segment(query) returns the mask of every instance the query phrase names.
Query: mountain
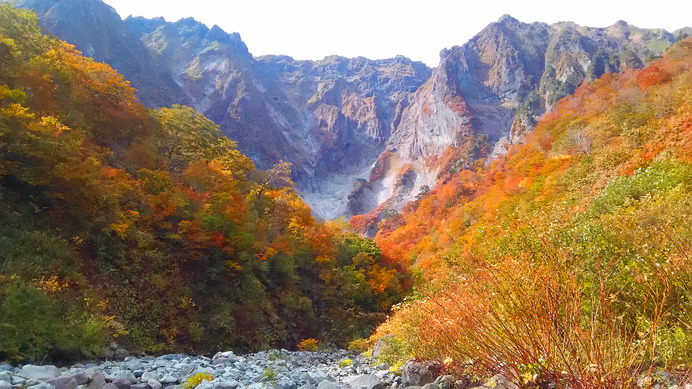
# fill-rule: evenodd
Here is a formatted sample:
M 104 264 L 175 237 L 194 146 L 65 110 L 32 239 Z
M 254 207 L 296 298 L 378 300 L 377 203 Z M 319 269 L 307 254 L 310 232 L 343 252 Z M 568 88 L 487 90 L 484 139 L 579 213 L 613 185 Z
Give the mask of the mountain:
M 375 335 L 395 351 L 388 361 L 393 365 L 409 359 L 445 359 L 446 368 L 464 370 L 471 380 L 486 377 L 494 385 L 503 380 L 502 387 L 626 388 L 670 371 L 667 382 L 689 382 L 692 353 L 692 332 L 686 330 L 692 313 L 692 168 L 692 38 L 676 42 L 663 56 L 641 69 L 602 75 L 598 80 L 580 85 L 575 93 L 557 102 L 550 113 L 544 114 L 522 144 L 510 145 L 506 154 L 461 168 L 439 186 L 406 207 L 402 212 L 383 221 L 375 239 L 386 259 L 411 266 L 420 279 L 418 294 L 397 307 Z M 609 38 L 612 28 L 598 31 L 591 37 Z M 578 39 L 585 48 L 590 40 Z M 614 26 L 621 32 L 625 24 Z
M 384 169 L 372 178 L 358 194 L 361 202 L 380 205 L 373 214 L 357 217 L 354 221 L 363 230 L 373 233 L 377 223 L 386 214 L 399 210 L 408 202 L 416 199 L 423 189 L 435 186 L 439 178 L 443 179 L 479 157 L 494 157 L 507 151 L 508 145 L 522 143 L 525 135 L 531 132 L 540 114 L 552 109 L 558 100 L 574 92 L 582 82 L 594 80 L 606 72 L 619 72 L 637 68 L 657 57 L 676 40 L 675 36 L 663 30 L 643 30 L 620 21 L 608 28 L 589 28 L 570 23 L 550 25 L 542 23 L 525 24 L 507 15 L 498 21 L 491 24 L 465 44 L 441 51 L 440 63 L 429 80 L 410 97 L 410 103 L 402 113 L 402 118 L 388 141 L 380 162 Z
M 395 213 L 446 176 L 478 158 L 503 154 L 509 145 L 522 142 L 525 134 L 531 132 L 539 115 L 552 109 L 559 99 L 573 92 L 584 81 L 590 81 L 605 73 L 639 68 L 657 57 L 676 40 L 676 36 L 663 30 L 640 29 L 621 21 L 607 28 L 589 28 L 566 22 L 549 25 L 542 23 L 525 24 L 507 15 L 492 23 L 466 44 L 442 50 L 440 63 L 434 70 L 403 57 L 384 60 L 332 56 L 319 61 L 300 61 L 284 56 L 253 57 L 237 33 L 228 34 L 216 26 L 210 28 L 190 18 L 171 23 L 162 19 L 128 18 L 122 22 L 102 0 L 85 0 L 78 13 L 72 12 L 75 2 L 64 0 L 14 0 L 24 7 L 35 9 L 46 29 L 77 45 L 79 49 L 109 63 L 140 87 L 139 98 L 151 107 L 165 106 L 173 102 L 190 105 L 214 121 L 260 168 L 268 168 L 281 161 L 291 162 L 298 190 L 317 215 L 327 218 L 364 214 L 353 221 L 371 233 L 385 214 Z M 113 45 L 127 50 L 107 49 Z
M 344 223 L 322 223 L 314 218 L 309 207 L 298 197 L 285 164 L 267 171 L 258 169 L 220 130 L 219 126 L 187 106 L 147 109 L 136 100 L 132 86 L 109 66 L 81 55 L 74 47 L 52 36 L 42 35 L 35 14 L 0 2 L 0 232 L 0 360 L 18 362 L 61 361 L 102 357 L 113 342 L 134 352 L 161 353 L 179 351 L 209 352 L 220 349 L 252 350 L 295 347 L 306 339 L 345 346 L 351 341 L 368 335 L 411 285 L 406 269 L 385 262 L 374 242 L 347 230 Z
M 137 91 L 138 98 L 146 105 L 152 107 L 169 106 L 174 103 L 189 104 L 180 87 L 166 72 L 161 71 L 136 34 L 129 30 L 113 8 L 100 1 L 86 0 L 57 1 L 49 0 L 14 0 L 10 2 L 20 7 L 34 10 L 40 18 L 41 24 L 47 31 L 74 45 L 87 56 L 109 64 L 126 77 Z

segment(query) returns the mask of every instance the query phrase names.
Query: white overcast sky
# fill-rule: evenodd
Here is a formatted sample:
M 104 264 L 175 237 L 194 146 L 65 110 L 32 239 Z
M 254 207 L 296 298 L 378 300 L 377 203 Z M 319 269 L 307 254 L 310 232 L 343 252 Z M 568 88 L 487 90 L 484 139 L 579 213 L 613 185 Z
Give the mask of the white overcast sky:
M 284 54 L 299 59 L 318 59 L 334 54 L 351 57 L 362 56 L 373 59 L 388 58 L 399 54 L 424 62 L 432 67 L 438 65 L 440 49 L 464 43 L 484 27 L 504 14 L 509 14 L 524 22 L 540 21 L 550 23 L 567 20 L 593 27 L 606 27 L 621 19 L 635 26 L 650 28 L 664 28 L 670 31 L 692 25 L 692 0 L 572 0 L 568 1 L 524 0 L 345 0 L 339 1 L 319 0 L 104 0 L 124 18 L 129 15 L 151 17 L 162 16 L 171 22 L 184 17 L 192 17 L 210 26 L 217 24 L 228 32 L 238 32 L 253 55 Z

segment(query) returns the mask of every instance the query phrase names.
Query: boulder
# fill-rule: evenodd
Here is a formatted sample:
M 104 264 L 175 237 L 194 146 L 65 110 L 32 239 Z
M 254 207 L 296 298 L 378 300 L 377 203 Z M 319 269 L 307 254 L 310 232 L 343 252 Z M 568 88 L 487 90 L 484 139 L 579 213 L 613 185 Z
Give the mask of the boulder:
M 132 382 L 124 378 L 117 378 L 112 381 L 112 384 L 116 386 L 119 389 L 130 389 Z
M 0 380 L 0 389 L 10 389 L 12 388 L 12 384 L 9 382 L 4 380 Z
M 86 385 L 89 381 L 90 380 L 89 376 L 86 372 L 82 371 L 72 375 L 72 378 L 74 378 L 78 385 Z
M 71 376 L 63 376 L 59 377 L 53 378 L 47 381 L 47 382 L 55 387 L 55 389 L 77 389 L 78 385 L 76 379 Z
M 60 370 L 56 367 L 52 365 L 39 366 L 30 364 L 22 367 L 20 374 L 28 379 L 32 379 L 40 381 L 47 381 L 50 379 L 55 378 L 60 376 Z
M 431 361 L 424 361 L 410 360 L 402 367 L 402 386 L 406 387 L 409 386 L 422 386 L 429 383 L 433 383 L 437 377 L 441 376 L 442 366 L 439 362 Z
M 137 380 L 136 376 L 131 372 L 127 371 L 120 371 L 120 372 L 116 374 L 115 379 L 121 379 L 129 382 L 129 384 L 135 383 Z
M 95 372 L 92 377 L 91 382 L 87 383 L 86 389 L 103 389 L 106 385 L 106 381 L 104 375 L 100 372 Z

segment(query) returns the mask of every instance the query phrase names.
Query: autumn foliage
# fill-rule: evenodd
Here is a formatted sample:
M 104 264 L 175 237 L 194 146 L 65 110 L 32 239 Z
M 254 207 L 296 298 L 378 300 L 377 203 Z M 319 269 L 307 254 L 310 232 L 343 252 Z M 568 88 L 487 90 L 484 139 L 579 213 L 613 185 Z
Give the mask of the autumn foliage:
M 383 262 L 375 243 L 347 231 L 345 224 L 317 222 L 293 188 L 289 164 L 282 163 L 267 171 L 259 171 L 213 123 L 188 107 L 177 106 L 148 111 L 136 101 L 130 84 L 108 66 L 84 57 L 70 45 L 41 34 L 34 14 L 0 4 L 0 203 L 0 359 L 24 360 L 67 359 L 98 355 L 113 338 L 125 347 L 150 352 L 216 350 L 220 349 L 255 350 L 270 347 L 294 347 L 301 339 L 314 338 L 343 345 L 369 334 L 391 306 L 403 297 L 405 274 Z
M 524 144 L 511 147 L 507 155 L 491 161 L 480 160 L 452 175 L 425 197 L 407 207 L 398 219 L 382 221 L 376 240 L 384 257 L 413 268 L 421 277 L 419 292 L 397 308 L 391 318 L 378 331 L 378 336 L 395 333 L 405 346 L 402 355 L 453 361 L 452 368 L 486 377 L 501 373 L 521 387 L 533 387 L 551 382 L 561 387 L 629 387 L 634 377 L 647 376 L 650 383 L 682 376 L 692 365 L 692 338 L 689 325 L 692 314 L 692 236 L 689 229 L 692 213 L 692 41 L 682 40 L 646 69 L 618 74 L 604 74 L 600 79 L 582 85 L 575 94 L 560 101 L 553 112 L 544 115 Z M 657 375 L 665 369 L 668 379 Z

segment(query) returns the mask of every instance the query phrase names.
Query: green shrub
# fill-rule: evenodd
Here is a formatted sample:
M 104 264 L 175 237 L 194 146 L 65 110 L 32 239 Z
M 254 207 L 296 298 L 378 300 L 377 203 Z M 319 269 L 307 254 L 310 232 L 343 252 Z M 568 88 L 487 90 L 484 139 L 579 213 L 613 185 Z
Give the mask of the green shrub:
M 15 361 L 35 361 L 86 358 L 97 356 L 105 339 L 105 329 L 107 325 L 103 316 L 81 309 L 66 296 L 51 296 L 31 285 L 17 282 L 13 282 L 0 293 L 0 359 Z

